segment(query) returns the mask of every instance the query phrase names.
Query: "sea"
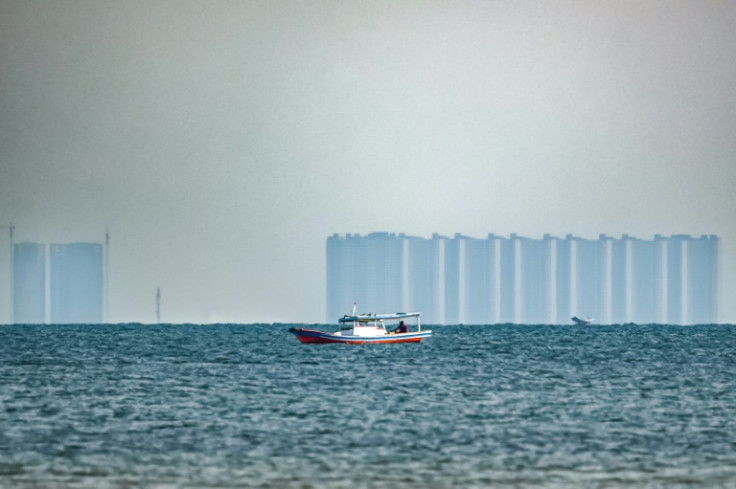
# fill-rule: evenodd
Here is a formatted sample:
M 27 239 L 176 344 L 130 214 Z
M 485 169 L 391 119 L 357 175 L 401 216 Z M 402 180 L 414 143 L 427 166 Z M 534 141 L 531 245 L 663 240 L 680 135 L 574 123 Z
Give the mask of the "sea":
M 0 326 L 0 488 L 691 488 L 736 488 L 736 325 L 673 326 L 669 325 L 559 326 L 539 325 L 435 326 L 433 336 L 418 344 L 370 345 L 303 345 L 287 330 L 294 324 Z

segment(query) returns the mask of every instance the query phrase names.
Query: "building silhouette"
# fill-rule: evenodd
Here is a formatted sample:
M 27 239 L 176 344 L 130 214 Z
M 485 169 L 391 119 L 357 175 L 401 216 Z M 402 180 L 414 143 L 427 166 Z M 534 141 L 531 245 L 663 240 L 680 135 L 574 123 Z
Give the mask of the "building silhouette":
M 593 316 L 600 321 L 605 314 L 606 306 L 605 302 L 606 286 L 606 261 L 607 241 L 604 235 L 597 240 L 578 238 L 574 239 L 575 267 L 575 300 L 576 315 Z
M 569 233 L 565 239 L 553 238 L 555 245 L 555 257 L 554 261 L 555 265 L 554 279 L 555 285 L 555 313 L 553 323 L 562 324 L 567 323 L 572 315 L 572 291 L 573 277 L 572 273 L 573 267 L 573 236 Z
M 672 235 L 667 242 L 666 254 L 667 258 L 667 280 L 666 284 L 667 292 L 667 323 L 682 324 L 688 319 L 685 317 L 686 311 L 687 289 L 685 284 L 687 265 L 685 261 L 687 257 L 687 251 L 686 247 L 690 237 L 685 235 Z
M 686 294 L 687 308 L 687 315 L 686 322 L 692 324 L 702 324 L 716 322 L 714 311 L 717 309 L 718 285 L 717 275 L 718 265 L 718 237 L 710 235 L 686 241 L 687 266 L 686 270 L 687 280 L 687 290 Z
M 402 296 L 399 309 L 411 308 L 424 311 L 426 318 L 439 318 L 444 308 L 444 281 L 442 251 L 443 253 L 443 241 L 435 234 L 431 239 L 400 236 L 403 240 L 402 250 L 406 265 L 402 275 L 403 281 L 399 286 L 402 292 Z
M 508 238 L 491 234 L 483 239 L 456 234 L 452 238 L 435 234 L 430 239 L 391 233 L 373 233 L 366 236 L 335 234 L 327 239 L 327 321 L 331 322 L 351 310 L 353 302 L 357 302 L 359 312 L 422 311 L 425 323 L 433 324 L 493 324 L 497 323 L 568 324 L 572 316 L 590 317 L 603 324 L 620 324 L 625 322 L 688 324 L 717 322 L 719 238 L 713 235 L 694 238 L 687 235 L 657 236 L 650 240 L 638 239 L 625 234 L 618 239 L 601 234 L 597 239 L 585 239 L 571 235 L 561 238 L 545 235 L 540 240 L 511 234 Z
M 460 279 L 461 273 L 461 252 L 462 236 L 457 234 L 454 239 L 444 239 L 444 269 L 445 273 L 444 292 L 444 318 L 436 318 L 441 322 L 448 324 L 455 324 L 460 323 L 461 285 Z
M 102 323 L 103 319 L 103 252 L 101 244 L 93 243 L 73 243 L 69 244 L 50 244 L 50 322 L 58 324 L 75 323 L 79 324 Z
M 517 236 L 513 233 L 510 238 L 498 238 L 498 247 L 500 260 L 499 275 L 499 312 L 498 321 L 502 323 L 512 323 L 516 321 L 516 285 L 518 281 L 516 273 L 517 255 L 516 244 Z
M 610 267 L 609 304 L 608 310 L 609 316 L 603 319 L 613 324 L 620 324 L 632 321 L 627 313 L 630 300 L 628 294 L 628 241 L 626 235 L 620 239 L 608 238 L 608 263 Z
M 539 240 L 524 238 L 518 238 L 519 260 L 518 264 L 520 285 L 518 289 L 519 297 L 519 316 L 517 322 L 532 324 L 548 324 L 554 322 L 553 272 L 554 268 L 554 243 L 549 235 L 545 235 L 543 239 Z
M 461 316 L 461 322 L 480 324 L 494 322 L 497 308 L 495 293 L 496 280 L 495 245 L 495 240 L 486 240 L 467 237 L 463 237 L 463 275 L 462 288 L 464 292 L 461 310 L 466 312 Z
M 46 248 L 44 244 L 24 242 L 14 244 L 13 263 L 13 322 L 17 324 L 43 324 L 46 320 Z

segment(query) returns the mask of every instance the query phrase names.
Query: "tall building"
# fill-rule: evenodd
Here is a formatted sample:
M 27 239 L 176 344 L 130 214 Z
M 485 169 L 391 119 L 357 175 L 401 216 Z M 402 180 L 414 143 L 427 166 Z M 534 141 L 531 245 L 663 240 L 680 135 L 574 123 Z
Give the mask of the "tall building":
M 626 235 L 620 239 L 610 239 L 610 293 L 609 298 L 610 304 L 609 311 L 609 321 L 613 324 L 623 324 L 629 321 L 627 292 L 628 288 L 628 261 L 627 242 Z
M 556 311 L 555 322 L 559 324 L 565 324 L 569 322 L 572 315 L 572 264 L 573 236 L 569 233 L 564 240 L 560 239 L 555 239 L 555 301 Z
M 103 276 L 102 245 L 94 243 L 73 243 L 71 244 L 51 244 L 50 252 L 50 322 L 56 324 L 66 324 L 71 323 L 84 324 L 101 323 L 103 319 Z
M 718 261 L 719 247 L 718 238 L 713 235 L 708 236 L 704 235 L 687 241 L 687 299 L 688 323 L 693 324 L 709 324 L 717 322 L 717 311 Z
M 471 324 L 489 324 L 495 321 L 495 285 L 496 265 L 494 252 L 495 240 L 481 239 L 463 237 L 464 249 L 463 272 L 463 286 L 462 321 Z
M 659 235 L 655 240 L 644 240 L 632 238 L 631 243 L 632 276 L 631 283 L 632 307 L 633 322 L 648 324 L 653 323 L 664 323 L 664 300 L 665 295 L 664 264 L 664 243 Z
M 575 243 L 576 315 L 583 317 L 591 317 L 598 321 L 605 320 L 607 305 L 608 282 L 607 269 L 607 240 L 604 235 L 597 240 L 592 240 L 576 238 Z
M 14 323 L 19 324 L 42 324 L 46 322 L 46 248 L 44 244 L 25 242 L 14 244 L 13 289 L 13 307 Z
M 327 320 L 331 322 L 340 316 L 350 312 L 350 304 L 356 301 L 354 289 L 358 287 L 357 283 L 359 270 L 355 270 L 357 250 L 360 240 L 352 240 L 352 235 L 348 234 L 344 238 L 336 234 L 327 239 L 327 296 L 328 300 L 327 307 Z
M 685 235 L 675 235 L 670 237 L 667 243 L 666 253 L 667 261 L 666 281 L 667 301 L 667 323 L 680 325 L 686 323 L 686 309 L 687 305 L 686 294 L 687 289 L 685 284 L 687 265 L 686 261 L 687 243 L 692 237 Z
M 499 282 L 500 280 L 499 309 L 499 323 L 513 323 L 517 321 L 516 313 L 517 311 L 517 296 L 516 289 L 518 281 L 517 278 L 517 234 L 512 234 L 510 238 L 500 238 L 499 243 L 500 259 Z
M 396 312 L 402 309 L 403 288 L 404 236 L 385 233 L 372 233 L 366 237 L 367 253 L 367 263 L 376 263 L 376 267 L 365 270 L 365 306 L 371 311 L 392 311 Z
M 445 302 L 444 306 L 445 314 L 445 324 L 457 324 L 461 323 L 461 275 L 462 269 L 461 264 L 461 260 L 463 248 L 462 237 L 460 234 L 456 234 L 454 238 L 445 240 L 444 253 L 445 285 Z
M 501 270 L 502 266 L 501 257 L 501 247 L 502 239 L 490 232 L 487 237 L 486 246 L 487 259 L 486 260 L 489 268 L 488 279 L 488 295 L 489 299 L 488 322 L 490 324 L 499 323 L 501 314 Z
M 548 324 L 553 322 L 553 286 L 554 248 L 553 241 L 550 235 L 545 235 L 542 240 L 523 238 L 518 238 L 520 256 L 519 263 L 519 295 L 520 315 L 519 322 L 530 324 Z
M 400 305 L 400 309 L 406 312 L 419 311 L 423 312 L 423 321 L 429 324 L 438 324 L 444 322 L 443 306 L 444 298 L 444 282 L 442 254 L 444 246 L 444 239 L 435 234 L 430 240 L 416 237 L 406 237 L 404 243 L 406 258 L 407 256 L 403 284 L 404 296 Z

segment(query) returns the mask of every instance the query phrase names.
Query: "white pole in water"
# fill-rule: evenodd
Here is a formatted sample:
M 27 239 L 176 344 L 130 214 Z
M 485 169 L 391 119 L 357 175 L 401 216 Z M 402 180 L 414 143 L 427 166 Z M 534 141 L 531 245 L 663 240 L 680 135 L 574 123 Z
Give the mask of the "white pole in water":
M 109 260 L 110 238 L 109 233 L 106 229 L 105 236 L 104 265 L 105 266 L 104 277 L 104 308 L 103 312 L 104 316 L 103 323 L 109 323 Z
M 157 288 L 156 301 L 156 313 L 157 323 L 159 324 L 161 323 L 160 314 L 160 299 L 161 295 L 160 291 L 160 287 Z
M 14 324 L 15 320 L 14 313 L 14 266 L 15 268 L 14 259 L 14 245 L 13 234 L 15 227 L 11 222 L 8 226 L 0 226 L 0 228 L 9 230 L 10 257 L 9 278 L 9 287 L 10 285 L 9 294 L 9 324 Z

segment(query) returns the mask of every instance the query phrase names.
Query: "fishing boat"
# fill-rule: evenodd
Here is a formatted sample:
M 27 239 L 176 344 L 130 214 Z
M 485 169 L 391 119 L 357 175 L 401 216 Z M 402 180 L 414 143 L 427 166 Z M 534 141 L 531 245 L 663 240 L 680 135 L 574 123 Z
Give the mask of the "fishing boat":
M 587 318 L 580 318 L 576 316 L 574 316 L 571 318 L 574 324 L 579 325 L 588 325 L 592 324 L 593 320 L 593 319 L 589 317 Z
M 358 344 L 416 343 L 432 335 L 432 330 L 421 330 L 421 321 L 419 312 L 387 314 L 366 314 L 356 315 L 353 310 L 353 314 L 344 316 L 338 320 L 340 327 L 339 331 L 331 332 L 302 328 L 290 328 L 289 332 L 293 333 L 301 343 L 335 343 Z

